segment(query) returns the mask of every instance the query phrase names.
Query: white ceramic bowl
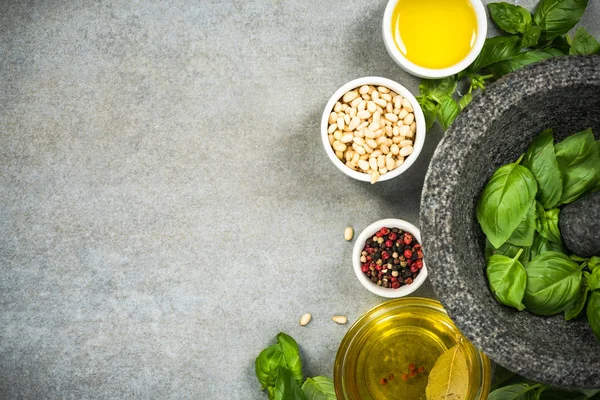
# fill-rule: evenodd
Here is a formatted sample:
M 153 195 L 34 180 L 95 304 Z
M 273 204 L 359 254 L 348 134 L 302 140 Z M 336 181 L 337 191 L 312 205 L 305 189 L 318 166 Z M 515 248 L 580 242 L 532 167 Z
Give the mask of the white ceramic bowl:
M 427 278 L 427 268 L 423 259 L 423 267 L 420 272 L 412 283 L 408 285 L 404 285 L 397 289 L 385 288 L 374 283 L 361 271 L 362 264 L 360 261 L 361 254 L 367 239 L 372 236 L 383 227 L 392 228 L 398 228 L 413 235 L 419 243 L 422 243 L 421 239 L 420 230 L 412 224 L 406 221 L 398 219 L 383 219 L 373 223 L 363 230 L 356 240 L 354 245 L 352 258 L 354 271 L 358 279 L 365 288 L 377 295 L 388 298 L 397 298 L 406 296 L 417 290 Z
M 392 14 L 399 0 L 390 0 L 387 5 L 384 14 L 382 28 L 384 42 L 387 50 L 394 61 L 402 68 L 406 71 L 418 77 L 434 79 L 443 78 L 457 73 L 467 68 L 477 57 L 481 51 L 485 41 L 487 33 L 487 17 L 484 6 L 480 0 L 469 0 L 475 12 L 477 24 L 477 36 L 473 47 L 466 57 L 458 63 L 452 66 L 441 69 L 435 69 L 425 68 L 417 65 L 408 60 L 400 51 L 395 43 L 392 31 Z
M 399 94 L 410 101 L 414 111 L 416 127 L 415 139 L 413 146 L 413 153 L 405 158 L 405 162 L 399 167 L 381 176 L 377 182 L 385 181 L 398 176 L 408 169 L 415 161 L 419 155 L 423 147 L 425 140 L 426 128 L 424 115 L 422 109 L 416 99 L 408 89 L 396 82 L 382 77 L 363 77 L 351 81 L 342 86 L 332 95 L 325 108 L 323 113 L 321 125 L 321 136 L 323 145 L 329 158 L 338 169 L 347 175 L 360 181 L 370 182 L 370 175 L 356 171 L 348 167 L 340 160 L 336 156 L 334 151 L 329 142 L 328 133 L 328 120 L 331 113 L 336 102 L 347 92 L 365 85 L 384 86 Z

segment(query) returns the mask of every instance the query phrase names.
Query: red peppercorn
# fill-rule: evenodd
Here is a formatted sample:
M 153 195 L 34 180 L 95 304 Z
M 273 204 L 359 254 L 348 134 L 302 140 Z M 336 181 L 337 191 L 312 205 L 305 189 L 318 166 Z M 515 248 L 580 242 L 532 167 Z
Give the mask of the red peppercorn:
M 418 369 L 418 370 L 419 373 L 423 373 L 425 371 L 425 367 L 424 366 L 420 366 Z
M 392 283 L 392 288 L 394 289 L 398 289 L 400 287 L 400 283 L 397 281 L 396 281 Z
M 369 270 L 369 265 L 367 264 L 363 264 L 361 268 L 361 269 L 363 273 L 367 273 Z
M 408 249 L 406 250 L 405 250 L 403 254 L 404 254 L 404 257 L 408 259 L 412 257 L 412 251 Z
M 384 252 L 386 251 L 382 252 L 381 256 L 383 260 L 385 260 L 389 259 L 390 255 L 386 252 Z
M 422 259 L 423 257 L 423 252 L 421 251 L 417 251 L 417 255 L 418 259 Z
M 418 271 L 418 267 L 417 266 L 413 264 L 410 268 L 410 272 L 413 273 L 417 272 Z
M 391 231 L 388 228 L 384 227 L 380 229 L 380 232 L 384 235 L 388 234 Z
M 405 245 L 409 245 L 412 242 L 413 238 L 411 234 L 407 233 L 404 234 L 404 238 L 403 240 Z
M 397 237 L 396 233 L 392 232 L 390 233 L 388 238 L 393 241 L 394 241 L 398 238 Z
M 407 380 L 408 382 L 409 376 L 409 375 L 405 373 L 405 374 L 402 375 L 402 380 L 406 382 Z
M 412 264 L 415 266 L 419 269 L 422 269 L 423 268 L 423 264 L 422 260 L 417 260 Z
M 406 261 L 408 266 L 410 266 L 415 262 L 411 259 L 407 259 Z
M 389 382 L 390 381 L 394 379 L 394 374 L 390 374 L 388 380 L 389 378 Z
M 370 256 L 366 256 L 366 260 L 368 261 L 372 261 L 372 257 Z
M 375 269 L 378 271 L 381 271 L 382 269 L 383 268 L 379 265 L 375 265 Z
M 388 239 L 389 240 L 385 241 L 385 246 L 388 247 L 388 248 L 393 246 L 393 241 Z
M 383 236 L 383 233 L 381 231 L 377 231 L 379 232 L 376 232 L 375 236 L 378 237 L 378 238 Z
M 409 363 L 408 366 L 409 370 L 412 371 L 416 369 L 416 365 L 413 363 Z
M 386 385 L 388 383 L 388 379 L 387 378 L 383 378 L 380 380 L 380 384 L 382 385 Z
M 414 371 L 410 371 L 409 376 L 412 378 L 416 376 L 418 374 L 417 371 L 413 370 Z
M 418 244 L 418 243 L 413 246 L 413 251 L 417 251 L 422 249 L 422 248 L 421 244 Z
M 406 278 L 404 282 L 406 285 L 407 283 L 407 285 L 412 283 L 413 282 L 412 278 Z
M 397 278 L 392 276 L 390 280 L 391 280 L 392 283 L 397 281 Z

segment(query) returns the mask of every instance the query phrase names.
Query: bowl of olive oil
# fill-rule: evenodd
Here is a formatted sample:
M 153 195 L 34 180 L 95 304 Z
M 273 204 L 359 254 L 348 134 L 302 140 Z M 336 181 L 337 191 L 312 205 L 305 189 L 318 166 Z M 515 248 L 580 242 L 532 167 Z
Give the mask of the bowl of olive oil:
M 382 28 L 384 41 L 387 51 L 397 64 L 411 74 L 426 78 L 443 78 L 457 73 L 468 67 L 475 59 L 481 51 L 487 34 L 487 18 L 484 6 L 480 0 L 390 0 L 385 10 Z
M 442 354 L 458 344 L 464 351 L 468 373 L 462 379 L 467 381 L 468 388 L 466 397 L 461 400 L 486 400 L 491 378 L 491 368 L 488 358 L 470 344 L 450 319 L 439 302 L 434 300 L 415 297 L 390 300 L 369 311 L 357 320 L 345 336 L 337 352 L 334 369 L 334 382 L 338 399 L 353 400 L 426 400 L 426 391 L 430 372 Z

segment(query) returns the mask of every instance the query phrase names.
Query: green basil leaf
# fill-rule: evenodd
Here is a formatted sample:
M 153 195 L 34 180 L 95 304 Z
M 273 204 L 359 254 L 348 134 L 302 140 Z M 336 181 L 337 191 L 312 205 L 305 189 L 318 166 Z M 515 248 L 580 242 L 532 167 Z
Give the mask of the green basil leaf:
M 537 45 L 542 31 L 542 28 L 538 26 L 530 26 L 527 30 L 523 35 L 521 39 L 521 47 L 524 48 L 532 47 Z
M 437 118 L 445 131 L 449 127 L 460 112 L 460 108 L 456 102 L 452 97 L 446 97 L 440 104 L 437 113 Z
M 596 337 L 600 340 L 600 291 L 594 291 L 590 294 L 586 312 L 589 324 Z
M 490 393 L 487 400 L 533 400 L 534 396 L 535 390 L 539 388 L 541 384 L 531 385 L 524 383 L 521 383 L 503 387 L 495 390 Z
M 513 245 L 509 243 L 505 243 L 497 249 L 486 239 L 485 255 L 486 261 L 494 254 L 504 255 L 510 258 L 514 258 L 518 254 L 520 250 L 523 250 L 519 257 L 519 261 L 524 265 L 530 261 L 530 247 L 520 247 Z
M 301 359 L 300 358 L 299 349 L 296 341 L 290 336 L 282 332 L 277 335 L 277 339 L 280 345 L 285 358 L 286 363 L 289 370 L 298 384 L 301 384 L 303 379 Z
M 600 272 L 599 270 L 595 270 L 594 272 L 588 275 L 588 280 L 587 278 L 588 285 L 590 290 L 599 290 L 600 288 Z
M 280 344 L 275 344 L 263 350 L 255 360 L 255 372 L 258 379 L 261 384 L 263 389 L 275 385 L 279 368 L 286 366 L 285 358 L 282 350 Z
M 273 400 L 305 400 L 304 394 L 296 380 L 293 373 L 287 368 L 283 367 L 278 369 L 278 374 L 274 389 L 274 395 Z
M 473 97 L 473 93 L 472 92 L 464 95 L 460 98 L 459 103 L 458 103 L 461 110 L 463 110 L 471 102 Z
M 495 78 L 499 78 L 507 74 L 515 71 L 527 65 L 535 63 L 553 57 L 563 55 L 559 50 L 550 48 L 546 48 L 548 49 L 533 50 L 528 51 L 503 60 L 497 63 L 488 66 L 488 70 L 493 74 Z
M 557 208 L 545 211 L 543 207 L 538 203 L 537 217 L 536 226 L 536 230 L 544 237 L 550 241 L 556 243 L 562 243 L 562 237 L 558 225 L 560 209 Z
M 567 204 L 573 202 L 583 195 L 595 189 L 597 182 L 600 178 L 600 156 L 591 128 L 587 130 L 571 135 L 555 146 L 557 160 L 563 179 L 563 190 L 561 198 L 561 204 Z
M 532 172 L 538 184 L 537 200 L 547 209 L 555 207 L 559 204 L 562 192 L 562 178 L 556 158 L 554 147 L 554 141 L 551 129 L 547 129 L 537 136 L 526 151 L 522 164 Z
M 532 23 L 532 17 L 529 11 L 525 8 L 504 2 L 498 3 L 490 3 L 488 6 L 492 18 L 499 28 L 508 33 L 514 34 L 519 33 L 525 33 Z
M 437 119 L 437 111 L 439 107 L 435 102 L 424 96 L 417 96 L 417 99 L 423 111 L 426 123 L 426 129 L 430 129 L 433 125 Z
M 544 253 L 549 251 L 553 251 L 565 254 L 566 250 L 562 243 L 554 243 L 542 236 L 537 233 L 534 237 L 534 241 L 530 251 L 530 255 L 531 259 L 532 259 Z
M 587 266 L 592 272 L 600 271 L 600 256 L 591 256 L 593 257 L 589 258 Z
M 518 55 L 521 51 L 520 40 L 519 36 L 513 36 L 499 36 L 486 39 L 481 52 L 474 62 L 465 70 L 461 73 L 459 73 L 459 77 L 471 74 L 480 70 L 488 66 Z
M 522 302 L 524 295 L 527 278 L 525 270 L 523 266 L 517 259 L 521 255 L 522 249 L 513 259 L 502 255 L 493 255 L 488 259 L 486 271 L 490 288 L 496 299 L 502 304 L 521 310 L 525 308 Z
M 578 23 L 588 4 L 588 0 L 541 0 L 536 8 L 534 16 L 535 23 L 539 26 L 541 26 L 547 37 L 550 40 L 557 36 L 565 34 Z
M 573 39 L 569 54 L 587 55 L 590 54 L 600 54 L 600 43 L 582 27 L 579 27 L 577 30 Z
M 510 163 L 496 170 L 484 188 L 477 204 L 477 217 L 484 233 L 495 248 L 502 246 L 515 230 L 530 210 L 532 203 L 537 191 L 537 184 L 534 177 L 528 169 L 516 163 Z
M 452 96 L 457 86 L 457 79 L 456 75 L 454 75 L 441 79 L 434 80 L 426 79 L 422 79 L 419 87 L 421 94 L 426 96 L 431 99 L 435 100 L 436 102 L 441 103 L 444 98 Z
M 569 54 L 571 44 L 570 44 L 568 39 L 571 38 L 567 35 L 563 36 L 558 36 L 549 42 L 548 46 L 551 48 L 561 51 L 561 53 L 565 54 Z
M 321 376 L 317 376 L 313 378 L 307 378 L 302 387 L 306 400 L 336 400 L 335 390 L 333 381 L 329 378 Z
M 583 312 L 587 299 L 590 288 L 588 284 L 586 272 L 582 278 L 582 282 L 579 289 L 577 293 L 571 301 L 567 305 L 564 311 L 564 318 L 568 321 L 576 318 Z
M 577 389 L 577 391 L 581 393 L 587 397 L 588 398 L 590 398 L 599 393 L 600 393 L 600 389 Z
M 562 312 L 578 291 L 582 280 L 582 275 L 580 266 L 564 254 L 552 251 L 548 251 L 531 260 L 525 267 L 527 278 L 527 284 L 523 301 L 528 310 L 535 314 L 547 316 Z
M 533 243 L 534 235 L 536 228 L 536 202 L 533 202 L 528 213 L 527 213 L 525 217 L 506 241 L 506 243 L 522 247 L 530 247 Z

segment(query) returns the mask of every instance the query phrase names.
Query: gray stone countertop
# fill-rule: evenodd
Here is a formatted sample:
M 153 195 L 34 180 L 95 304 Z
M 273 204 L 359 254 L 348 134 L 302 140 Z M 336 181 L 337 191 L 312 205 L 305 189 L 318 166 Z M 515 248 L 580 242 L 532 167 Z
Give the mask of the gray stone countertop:
M 415 165 L 399 178 L 373 186 L 346 178 L 328 161 L 319 139 L 320 116 L 331 93 L 349 80 L 370 74 L 391 78 L 417 93 L 419 81 L 400 70 L 386 53 L 379 28 L 386 1 L 367 2 L 356 0 L 341 2 L 270 0 L 254 1 L 60 1 L 28 2 L 10 0 L 0 3 L 0 399 L 266 399 L 254 375 L 254 358 L 284 330 L 300 343 L 306 376 L 331 375 L 336 349 L 349 326 L 335 325 L 329 317 L 344 313 L 351 323 L 382 300 L 366 291 L 354 277 L 350 259 L 352 244 L 343 241 L 344 227 L 351 226 L 358 232 L 375 220 L 394 216 L 418 224 L 420 192 L 429 160 L 443 133 L 437 127 L 428 132 L 425 148 Z M 600 36 L 600 4 L 592 0 L 581 23 L 596 37 Z M 297 322 L 304 312 L 312 312 L 314 321 L 302 328 Z M 414 295 L 434 297 L 428 282 Z M 535 1 L 518 2 L 531 8 Z

